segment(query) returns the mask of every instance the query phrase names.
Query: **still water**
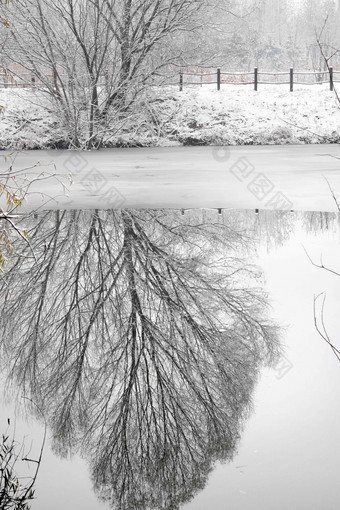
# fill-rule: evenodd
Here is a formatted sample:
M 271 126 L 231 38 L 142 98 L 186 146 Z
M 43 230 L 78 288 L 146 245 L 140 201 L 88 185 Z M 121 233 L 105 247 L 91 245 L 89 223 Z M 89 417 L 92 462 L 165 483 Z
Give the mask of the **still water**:
M 22 244 L 7 267 L 1 291 L 1 322 L 2 370 L 22 403 L 24 394 L 35 403 L 24 400 L 32 415 L 47 425 L 47 442 L 36 484 L 36 496 L 31 509 L 106 508 L 226 508 L 336 508 L 340 501 L 336 488 L 340 448 L 337 431 L 340 423 L 340 407 L 337 391 L 340 380 L 340 363 L 314 327 L 313 296 L 327 290 L 324 318 L 330 340 L 336 338 L 339 276 L 313 266 L 323 254 L 323 263 L 334 270 L 339 264 L 339 237 L 336 215 L 264 213 L 257 215 L 252 211 L 228 211 L 220 218 L 215 211 L 196 211 L 183 216 L 178 211 L 70 212 L 42 212 L 38 218 L 29 219 L 32 249 Z M 45 429 L 31 417 L 29 425 L 19 418 L 15 421 L 11 405 L 1 412 L 1 426 L 21 442 L 23 435 L 31 458 L 37 457 Z M 320 299 L 316 301 L 315 318 L 319 326 L 321 320 Z

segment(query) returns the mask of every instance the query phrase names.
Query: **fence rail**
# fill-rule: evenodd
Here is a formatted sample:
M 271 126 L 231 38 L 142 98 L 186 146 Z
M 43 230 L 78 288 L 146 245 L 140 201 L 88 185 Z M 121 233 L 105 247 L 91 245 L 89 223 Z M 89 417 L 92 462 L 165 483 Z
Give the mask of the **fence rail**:
M 223 71 L 218 67 L 213 73 L 210 69 L 207 73 L 201 67 L 197 72 L 180 70 L 179 74 L 179 90 L 183 91 L 184 87 L 188 85 L 194 86 L 215 85 L 218 91 L 222 85 L 253 85 L 256 92 L 261 85 L 288 85 L 292 93 L 295 85 L 309 85 L 329 83 L 330 89 L 333 92 L 335 83 L 340 83 L 340 76 L 338 80 L 335 75 L 340 75 L 340 72 L 332 67 L 325 71 L 298 71 L 291 68 L 286 71 L 275 72 L 265 71 L 260 71 L 256 66 L 253 71 L 237 72 Z M 50 75 L 45 75 L 41 79 L 33 74 L 25 73 L 20 74 L 14 73 L 5 69 L 2 72 L 0 67 L 0 88 L 32 88 L 44 86 L 48 83 L 53 84 L 56 80 L 56 76 Z M 171 75 L 174 79 L 171 84 L 177 86 L 176 77 L 178 74 L 175 73 Z M 313 77 L 313 81 L 305 82 L 300 79 L 305 76 L 310 78 Z M 102 86 L 106 81 L 107 76 L 102 76 Z M 275 80 L 277 76 L 281 81 Z M 273 76 L 275 79 L 268 79 Z
M 221 85 L 254 85 L 254 90 L 257 91 L 260 85 L 289 85 L 291 93 L 294 89 L 294 85 L 309 85 L 329 83 L 331 92 L 334 90 L 334 83 L 340 83 L 340 79 L 336 80 L 335 75 L 340 73 L 340 71 L 335 71 L 332 66 L 326 71 L 297 71 L 292 68 L 288 71 L 278 72 L 260 71 L 256 66 L 253 71 L 243 72 L 227 72 L 221 71 L 221 68 L 217 68 L 215 72 L 211 73 L 198 72 L 194 73 L 181 70 L 179 74 L 179 88 L 182 92 L 185 85 L 196 85 L 201 86 L 209 84 L 216 84 L 217 90 L 221 90 Z M 271 76 L 288 77 L 290 81 L 261 81 L 260 76 Z M 300 76 L 314 76 L 315 80 L 309 83 L 301 81 Z M 247 77 L 246 81 L 242 79 L 238 81 L 227 79 L 223 79 L 224 76 L 233 77 Z M 196 76 L 199 81 L 186 80 L 185 76 Z M 207 76 L 215 76 L 215 81 L 206 81 Z M 253 76 L 253 79 L 250 81 L 248 76 Z
M 33 88 L 42 83 L 35 75 L 28 73 L 23 73 L 19 74 L 6 70 L 2 70 L 4 71 L 0 71 L 0 88 Z M 49 76 L 44 76 L 45 80 L 50 82 L 52 85 L 53 81 L 53 75 Z
M 7 69 L 0 70 L 0 88 L 36 88 L 50 86 L 54 86 L 57 81 L 57 75 L 51 72 L 49 73 L 37 75 L 25 72 L 23 73 L 14 72 Z M 78 84 L 83 83 L 89 85 L 91 80 L 89 76 L 85 75 L 76 77 L 71 77 L 65 74 L 59 74 L 64 84 L 68 85 L 73 82 Z M 100 76 L 97 84 L 100 86 L 104 85 L 108 79 L 106 73 Z

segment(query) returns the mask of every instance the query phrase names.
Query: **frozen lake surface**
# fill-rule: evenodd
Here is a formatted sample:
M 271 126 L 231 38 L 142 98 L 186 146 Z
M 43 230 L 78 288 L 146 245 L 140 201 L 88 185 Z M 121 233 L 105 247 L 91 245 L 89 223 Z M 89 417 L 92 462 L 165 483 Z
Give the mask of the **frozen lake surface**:
M 340 154 L 339 145 L 320 144 L 315 145 L 192 147 L 110 149 L 98 151 L 24 151 L 17 154 L 12 167 L 17 170 L 40 164 L 29 172 L 44 172 L 72 175 L 73 182 L 67 195 L 63 194 L 62 186 L 53 178 L 35 183 L 34 188 L 38 193 L 29 196 L 25 207 L 29 209 L 40 207 L 47 209 L 112 208 L 225 208 L 240 209 L 249 208 L 335 211 L 336 207 L 327 182 L 336 193 L 340 188 Z

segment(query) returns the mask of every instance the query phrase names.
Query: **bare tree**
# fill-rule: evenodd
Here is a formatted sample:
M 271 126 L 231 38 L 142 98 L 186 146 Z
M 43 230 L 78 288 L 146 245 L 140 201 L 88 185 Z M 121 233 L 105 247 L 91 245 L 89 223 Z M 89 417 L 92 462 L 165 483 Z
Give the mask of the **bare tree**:
M 8 436 L 3 435 L 0 440 L 0 508 L 4 510 L 21 510 L 28 509 L 29 502 L 33 499 L 34 493 L 33 487 L 35 480 L 35 476 L 28 485 L 24 486 L 21 483 L 15 471 L 15 466 L 19 457 L 18 446 L 14 440 L 10 440 Z
M 108 141 L 121 126 L 122 119 L 133 114 L 136 99 L 145 91 L 146 84 L 162 69 L 178 57 L 167 52 L 167 42 L 179 31 L 189 29 L 202 2 L 195 0 L 82 0 L 66 0 L 56 3 L 49 0 L 17 0 L 10 10 L 15 20 L 10 27 L 11 36 L 6 43 L 8 61 L 15 61 L 38 79 L 53 104 L 71 145 L 86 147 L 98 146 Z M 52 109 L 48 102 L 46 108 Z
M 31 247 L 28 235 L 25 227 L 23 224 L 24 217 L 20 215 L 20 209 L 29 195 L 33 193 L 32 188 L 35 182 L 51 178 L 56 178 L 66 192 L 65 184 L 61 181 L 61 177 L 66 177 L 48 171 L 36 172 L 33 170 L 40 165 L 39 163 L 29 168 L 23 168 L 19 169 L 15 167 L 16 153 L 11 151 L 8 155 L 0 156 L 6 168 L 0 171 L 0 275 L 4 270 L 14 252 L 13 239 L 18 235 L 27 245 L 31 251 L 31 255 L 34 259 L 34 253 Z M 10 4 L 10 0 L 0 1 L 6 13 Z M 6 18 L 0 16 L 0 21 L 8 30 L 10 25 Z
M 203 487 L 215 461 L 231 459 L 244 421 L 251 408 L 251 394 L 261 365 L 275 363 L 279 352 L 277 330 L 266 317 L 266 298 L 252 281 L 258 272 L 239 258 L 245 247 L 245 236 L 230 223 L 203 222 L 198 212 L 185 219 L 176 211 L 115 211 L 63 212 L 42 214 L 31 227 L 30 238 L 37 255 L 37 264 L 21 258 L 7 274 L 2 292 L 6 297 L 1 304 L 1 358 L 10 370 L 11 379 L 37 401 L 47 416 L 57 452 L 80 451 L 90 461 L 96 492 L 118 509 L 152 508 L 176 508 Z
M 17 168 L 16 163 L 16 153 L 12 152 L 7 156 L 3 156 L 4 162 L 7 168 L 0 172 L 0 272 L 2 274 L 13 255 L 15 250 L 15 239 L 18 237 L 25 242 L 31 253 L 24 256 L 35 260 L 35 255 L 31 245 L 26 227 L 26 222 L 30 216 L 36 214 L 37 210 L 32 211 L 29 213 L 23 214 L 21 209 L 28 197 L 34 194 L 34 184 L 38 181 L 55 179 L 61 186 L 65 195 L 67 188 L 62 179 L 67 176 L 52 172 L 45 167 L 39 172 L 40 162 L 31 167 L 23 168 Z M 49 197 L 51 201 L 56 201 L 58 196 L 53 197 Z M 70 181 L 72 176 L 68 176 Z M 52 169 L 55 170 L 55 164 Z
M 319 211 L 307 211 L 302 214 L 303 227 L 307 233 L 312 233 L 316 234 L 321 232 L 330 231 L 335 231 L 338 220 L 339 214 L 335 212 Z
M 10 425 L 10 420 L 8 417 L 8 427 L 4 434 L 0 437 L 0 508 L 3 510 L 28 510 L 30 502 L 34 499 L 35 490 L 34 486 L 40 469 L 46 436 L 46 425 L 43 439 L 38 458 L 34 458 L 28 457 L 24 444 L 20 444 L 8 434 L 8 429 Z M 18 472 L 19 468 L 18 461 L 23 461 L 30 465 L 34 465 L 34 472 L 29 476 L 19 476 Z M 34 413 L 42 414 L 33 401 L 29 402 Z M 22 482 L 25 478 L 25 483 Z
M 336 346 L 334 342 L 331 338 L 328 332 L 325 320 L 325 308 L 326 294 L 322 293 L 314 297 L 313 308 L 314 321 L 315 327 L 321 338 L 328 344 L 339 361 L 340 361 L 340 349 Z M 325 265 L 324 264 L 322 257 L 320 257 L 320 262 L 316 263 L 311 257 L 305 249 L 305 252 L 312 265 L 332 274 L 340 278 L 340 272 Z M 326 180 L 334 201 L 338 210 L 338 220 L 340 217 L 340 204 L 336 195 L 330 184 L 326 178 Z M 326 228 L 328 229 L 328 224 Z M 321 305 L 318 304 L 321 302 Z

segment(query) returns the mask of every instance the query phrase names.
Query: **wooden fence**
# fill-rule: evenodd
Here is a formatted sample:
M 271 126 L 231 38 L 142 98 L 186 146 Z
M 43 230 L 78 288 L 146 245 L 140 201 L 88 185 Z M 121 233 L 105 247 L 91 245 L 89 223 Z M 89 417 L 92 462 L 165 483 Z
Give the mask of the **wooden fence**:
M 334 89 L 334 83 L 339 83 L 340 81 L 335 79 L 335 75 L 340 73 L 340 71 L 335 71 L 332 66 L 326 71 L 296 71 L 292 68 L 286 72 L 269 72 L 261 71 L 255 66 L 254 71 L 246 72 L 224 72 L 218 67 L 215 72 L 188 72 L 181 70 L 179 74 L 179 88 L 182 92 L 185 85 L 194 85 L 199 86 L 215 84 L 219 91 L 222 85 L 232 84 L 235 85 L 253 85 L 256 92 L 260 85 L 289 85 L 291 93 L 294 89 L 294 85 L 308 85 L 328 83 L 332 92 Z M 275 81 L 261 80 L 261 76 L 268 77 L 279 77 L 284 79 L 284 81 Z M 301 76 L 315 78 L 312 82 L 301 81 Z M 186 79 L 186 77 L 191 77 L 191 81 Z M 214 78 L 207 81 L 210 77 Z M 194 81 L 192 77 L 197 78 Z
M 179 90 L 182 91 L 186 85 L 193 86 L 215 85 L 218 91 L 222 85 L 253 85 L 255 91 L 257 91 L 261 85 L 288 85 L 291 92 L 294 90 L 294 85 L 308 85 L 329 83 L 330 90 L 334 90 L 334 83 L 340 83 L 340 79 L 336 80 L 336 74 L 340 75 L 340 71 L 334 70 L 332 66 L 326 71 L 296 71 L 292 68 L 285 72 L 274 72 L 260 71 L 256 66 L 253 71 L 245 72 L 225 72 L 218 68 L 212 72 L 201 69 L 194 72 L 192 71 L 181 70 L 179 74 Z M 6 70 L 0 71 L 0 88 L 32 88 L 44 86 L 39 78 L 28 73 L 16 74 Z M 55 80 L 55 76 L 44 76 L 45 80 L 52 84 Z M 301 81 L 301 77 L 308 78 L 312 78 L 312 81 Z M 176 86 L 176 73 L 173 74 L 174 80 L 172 84 Z M 103 75 L 103 85 L 106 78 Z M 163 85 L 160 81 L 159 86 Z
M 41 85 L 41 82 L 35 75 L 27 73 L 21 73 L 20 75 L 16 73 L 12 73 L 4 69 L 0 74 L 0 88 L 34 88 L 39 85 Z M 46 76 L 46 80 L 48 80 L 51 84 L 53 81 L 53 75 L 49 76 Z

